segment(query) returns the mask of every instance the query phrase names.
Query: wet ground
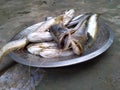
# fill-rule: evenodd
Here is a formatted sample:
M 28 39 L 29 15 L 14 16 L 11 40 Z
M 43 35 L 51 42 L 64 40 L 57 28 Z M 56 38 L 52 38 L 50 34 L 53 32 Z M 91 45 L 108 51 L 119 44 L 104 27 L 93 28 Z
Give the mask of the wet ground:
M 120 0 L 99 0 L 101 1 L 95 0 L 44 0 L 0 0 L 0 47 L 1 47 L 5 44 L 17 33 L 27 27 L 31 25 L 39 22 L 45 19 L 44 18 L 44 17 L 49 16 L 55 16 L 60 14 L 67 9 L 75 8 L 77 14 L 82 13 L 89 12 L 98 13 L 102 13 L 102 17 L 109 22 L 109 24 L 111 27 L 114 33 L 115 38 L 113 43 L 111 47 L 106 52 L 92 60 L 88 62 L 83 63 L 72 66 L 60 68 L 48 69 L 43 69 L 44 71 L 44 75 L 40 83 L 37 85 L 36 90 L 120 90 L 120 12 Z M 1 61 L 0 62 L 0 71 L 3 71 L 6 67 L 10 66 L 13 61 L 9 56 L 7 56 Z

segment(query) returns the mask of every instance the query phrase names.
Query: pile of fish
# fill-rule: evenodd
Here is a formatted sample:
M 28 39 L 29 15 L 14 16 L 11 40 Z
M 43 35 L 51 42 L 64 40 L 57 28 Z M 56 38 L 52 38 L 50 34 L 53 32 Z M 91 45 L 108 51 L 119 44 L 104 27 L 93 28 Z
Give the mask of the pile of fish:
M 98 14 L 89 13 L 81 14 L 75 17 L 75 10 L 73 9 L 69 9 L 71 10 L 66 11 L 62 14 L 56 17 L 49 17 L 45 18 L 45 21 L 41 22 L 40 26 L 32 32 L 23 38 L 21 39 L 9 42 L 4 46 L 0 49 L 0 59 L 5 55 L 12 51 L 21 49 L 27 47 L 28 52 L 35 55 L 38 55 L 45 58 L 52 58 L 57 57 L 68 56 L 76 54 L 76 55 L 80 55 L 84 52 L 84 48 L 86 43 L 89 42 L 89 45 L 91 45 L 91 47 L 96 39 L 96 38 L 98 30 Z

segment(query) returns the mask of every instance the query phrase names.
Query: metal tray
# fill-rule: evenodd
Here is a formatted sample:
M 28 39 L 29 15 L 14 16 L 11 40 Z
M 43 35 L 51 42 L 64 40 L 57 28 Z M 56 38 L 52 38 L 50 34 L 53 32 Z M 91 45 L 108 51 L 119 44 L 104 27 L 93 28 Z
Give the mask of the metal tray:
M 65 57 L 51 58 L 52 59 L 41 58 L 43 57 L 33 55 L 27 52 L 27 50 L 25 49 L 20 50 L 9 53 L 10 57 L 12 57 L 13 60 L 17 62 L 22 64 L 31 66 L 36 67 L 49 68 L 56 67 L 60 67 L 67 66 L 75 64 L 84 62 L 92 59 L 96 57 L 104 52 L 110 47 L 113 42 L 113 37 L 114 39 L 113 35 L 114 36 L 112 31 L 108 24 L 104 22 L 106 21 L 100 21 L 99 24 L 98 34 L 97 39 L 92 47 L 90 48 L 85 49 L 84 53 L 80 56 L 75 56 L 77 55 Z M 32 31 L 38 27 L 40 23 L 36 23 L 38 24 L 35 24 L 27 28 L 20 32 L 11 39 L 14 40 L 19 39 L 25 36 L 30 32 L 28 31 Z

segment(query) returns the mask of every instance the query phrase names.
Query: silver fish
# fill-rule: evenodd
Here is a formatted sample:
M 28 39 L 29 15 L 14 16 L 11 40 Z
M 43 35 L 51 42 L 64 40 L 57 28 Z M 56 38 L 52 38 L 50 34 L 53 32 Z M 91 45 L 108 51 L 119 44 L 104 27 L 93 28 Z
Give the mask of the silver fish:
M 64 23 L 62 24 L 69 22 L 69 20 L 71 20 L 73 16 L 74 10 L 72 9 L 70 10 L 64 13 L 66 14 L 62 15 L 61 15 L 57 17 L 53 18 L 51 18 L 46 21 L 42 24 L 32 33 L 28 34 L 27 39 L 31 42 L 38 42 L 49 41 L 53 39 L 50 33 L 49 32 L 49 28 L 54 25 L 57 24 Z
M 51 32 L 34 32 L 30 34 L 27 36 L 27 38 L 29 41 L 30 42 L 40 42 L 49 41 L 53 40 L 53 38 L 50 33 Z
M 45 58 L 49 58 L 62 57 L 74 55 L 73 51 L 71 50 L 65 50 L 52 48 L 50 49 L 44 49 L 40 52 L 40 56 L 44 57 Z
M 44 42 L 42 43 L 37 43 L 28 45 L 27 48 L 28 52 L 35 55 L 39 55 L 39 54 L 43 49 L 48 48 L 57 48 L 57 44 L 54 42 Z
M 44 32 L 48 30 L 52 25 L 59 24 L 65 25 L 71 20 L 72 20 L 74 13 L 74 9 L 71 9 L 67 11 L 62 15 L 58 15 L 60 16 L 49 19 L 46 21 L 34 31 L 38 32 Z
M 23 38 L 23 39 L 12 41 L 8 43 L 0 49 L 0 60 L 1 60 L 3 56 L 4 56 L 10 52 L 16 50 L 18 50 L 25 47 L 25 46 L 28 42 L 27 38 Z
M 82 14 L 72 19 L 72 21 L 67 26 L 68 28 L 74 26 L 75 24 L 76 26 L 74 27 L 74 29 L 76 28 L 77 30 L 79 27 L 82 24 L 83 21 L 87 19 L 92 15 L 92 13 L 86 13 L 86 14 Z M 76 24 L 77 24 L 77 25 Z
M 58 43 L 52 42 L 44 42 L 44 43 L 30 44 L 27 48 L 28 52 L 35 55 L 39 55 L 45 58 L 51 58 L 58 57 L 62 57 L 67 56 L 74 55 L 73 51 L 71 50 L 66 50 L 58 49 L 57 44 Z
M 88 47 L 92 47 L 92 46 L 94 43 L 97 37 L 98 31 L 98 16 L 100 15 L 97 14 L 95 14 L 91 16 L 88 22 L 87 32 L 89 37 L 89 39 L 87 43 Z
M 87 31 L 92 38 L 95 39 L 98 31 L 98 25 L 97 20 L 98 18 L 98 14 L 95 14 L 91 16 L 88 22 L 88 26 Z

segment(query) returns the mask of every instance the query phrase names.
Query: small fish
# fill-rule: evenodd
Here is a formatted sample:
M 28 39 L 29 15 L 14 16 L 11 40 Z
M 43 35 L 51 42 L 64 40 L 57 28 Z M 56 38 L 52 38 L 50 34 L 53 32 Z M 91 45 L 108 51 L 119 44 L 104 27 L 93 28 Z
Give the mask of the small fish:
M 38 42 L 49 41 L 53 39 L 51 35 L 50 33 L 49 35 L 49 28 L 54 25 L 56 24 L 60 24 L 63 23 L 64 25 L 64 22 L 69 22 L 69 20 L 71 20 L 73 16 L 74 10 L 72 9 L 68 11 L 64 13 L 64 14 L 54 18 L 51 17 L 48 19 L 37 28 L 34 32 L 27 35 L 28 40 L 31 42 Z
M 32 32 L 34 33 L 30 33 L 27 37 L 27 38 L 29 41 L 30 42 L 40 42 L 49 41 L 53 40 L 53 38 L 50 33 L 51 32 Z
M 54 42 L 44 42 L 42 43 L 32 44 L 28 45 L 27 49 L 29 53 L 36 55 L 39 55 L 45 58 L 51 58 L 58 57 L 62 57 L 67 56 L 74 55 L 73 51 L 71 50 L 66 50 L 58 49 L 57 44 Z
M 88 22 L 87 32 L 89 37 L 89 39 L 87 43 L 89 48 L 90 47 L 94 44 L 94 43 L 97 37 L 98 31 L 98 16 L 100 15 L 96 14 L 93 14 L 90 18 Z
M 3 56 L 4 56 L 10 52 L 16 50 L 18 50 L 25 47 L 25 46 L 28 42 L 27 38 L 23 38 L 23 39 L 12 41 L 8 43 L 0 49 L 0 60 L 1 60 Z
M 98 14 L 93 14 L 90 18 L 88 22 L 88 26 L 87 31 L 92 38 L 95 39 L 97 34 L 98 28 L 97 18 L 98 20 Z
M 82 14 L 72 19 L 72 20 L 67 26 L 68 28 L 74 26 L 75 24 L 76 26 L 75 25 L 74 29 L 78 29 L 80 25 L 81 25 L 83 21 L 89 18 L 92 14 L 93 13 L 85 13 L 87 14 Z M 76 24 L 77 24 L 78 25 L 76 25 Z
M 41 56 L 45 58 L 49 58 L 62 57 L 74 55 L 74 54 L 72 50 L 64 50 L 52 48 L 50 49 L 44 49 L 40 52 L 40 56 Z
M 54 42 L 42 42 L 44 43 L 40 43 L 32 44 L 28 45 L 27 48 L 28 52 L 35 55 L 39 55 L 40 51 L 46 48 L 57 48 L 57 44 Z
M 57 23 L 62 23 L 63 17 L 64 16 L 57 16 L 59 17 L 52 18 L 46 21 L 35 30 L 35 32 L 44 32 L 48 31 L 51 26 Z
M 60 16 L 49 19 L 46 21 L 40 26 L 34 31 L 36 32 L 43 32 L 48 31 L 51 26 L 56 24 L 60 24 L 65 25 L 71 20 L 72 20 L 74 13 L 74 9 L 71 9 L 67 11 L 62 15 L 58 15 Z

